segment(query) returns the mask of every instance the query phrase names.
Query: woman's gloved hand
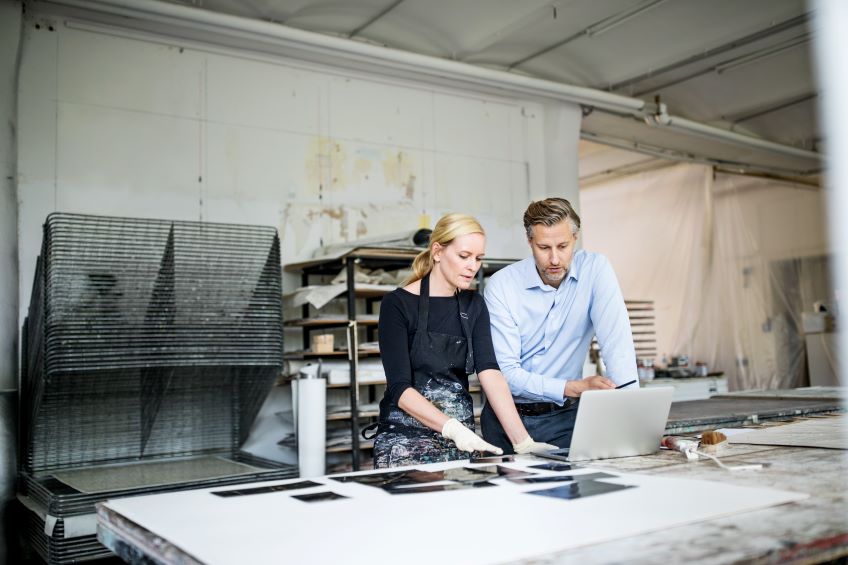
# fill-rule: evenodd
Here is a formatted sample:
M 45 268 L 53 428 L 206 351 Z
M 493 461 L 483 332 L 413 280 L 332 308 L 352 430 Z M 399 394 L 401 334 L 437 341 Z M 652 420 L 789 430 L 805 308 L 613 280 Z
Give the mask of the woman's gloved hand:
M 458 449 L 468 452 L 479 451 L 484 451 L 493 453 L 500 456 L 503 452 L 502 449 L 488 443 L 478 436 L 471 430 L 454 418 L 450 418 L 444 425 L 442 431 L 442 436 L 455 442 Z
M 529 434 L 526 438 L 517 444 L 513 444 L 513 448 L 516 454 L 532 454 L 544 452 L 552 450 L 559 449 L 557 446 L 545 443 L 535 442 Z

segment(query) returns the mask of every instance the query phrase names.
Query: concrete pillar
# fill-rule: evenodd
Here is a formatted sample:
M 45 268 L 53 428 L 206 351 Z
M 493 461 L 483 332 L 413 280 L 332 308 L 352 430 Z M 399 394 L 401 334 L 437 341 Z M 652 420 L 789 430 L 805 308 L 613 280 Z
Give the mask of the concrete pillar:
M 16 417 L 18 369 L 18 217 L 16 170 L 17 74 L 22 18 L 22 3 L 18 0 L 0 0 L 0 115 L 2 126 L 0 130 L 0 534 L 0 563 L 13 562 L 15 553 L 11 544 L 13 524 L 7 519 L 11 512 L 10 503 L 14 498 L 16 467 Z
M 582 119 L 582 111 L 579 105 L 571 104 L 546 104 L 544 108 L 543 129 L 545 160 L 545 193 L 541 198 L 558 197 L 567 199 L 579 214 L 578 146 L 580 139 L 580 130 Z

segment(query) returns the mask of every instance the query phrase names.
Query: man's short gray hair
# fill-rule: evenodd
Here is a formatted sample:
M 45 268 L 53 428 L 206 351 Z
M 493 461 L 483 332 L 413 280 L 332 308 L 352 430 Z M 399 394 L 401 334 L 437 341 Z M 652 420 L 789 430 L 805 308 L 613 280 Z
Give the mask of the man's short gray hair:
M 532 239 L 534 225 L 539 225 L 552 226 L 564 221 L 568 221 L 571 227 L 572 234 L 576 235 L 580 229 L 580 218 L 567 200 L 560 198 L 550 198 L 530 203 L 524 214 L 523 221 L 528 240 Z

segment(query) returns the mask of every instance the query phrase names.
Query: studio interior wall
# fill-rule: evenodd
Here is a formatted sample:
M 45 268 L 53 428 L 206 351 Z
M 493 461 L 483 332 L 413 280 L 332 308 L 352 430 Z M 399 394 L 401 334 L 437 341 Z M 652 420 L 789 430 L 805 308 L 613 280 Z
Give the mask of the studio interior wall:
M 681 164 L 664 169 L 623 177 L 592 185 L 581 191 L 584 247 L 608 255 L 615 269 L 626 298 L 655 300 L 658 354 L 685 354 L 727 374 L 731 389 L 787 388 L 804 385 L 805 364 L 803 343 L 798 341 L 802 311 L 812 311 L 814 301 L 833 302 L 828 269 L 831 247 L 827 239 L 823 192 L 817 188 L 752 177 L 717 173 L 709 166 Z
M 580 109 L 570 104 L 491 97 L 382 77 L 366 76 L 260 55 L 38 16 L 26 22 L 19 93 L 20 311 L 24 314 L 45 217 L 53 211 L 273 225 L 280 230 L 284 263 L 308 258 L 317 246 L 432 224 L 443 212 L 459 211 L 478 215 L 489 234 L 488 255 L 501 257 L 524 256 L 519 212 L 532 200 L 554 194 L 577 200 L 576 167 Z M 544 129 L 546 121 L 558 124 L 556 132 Z

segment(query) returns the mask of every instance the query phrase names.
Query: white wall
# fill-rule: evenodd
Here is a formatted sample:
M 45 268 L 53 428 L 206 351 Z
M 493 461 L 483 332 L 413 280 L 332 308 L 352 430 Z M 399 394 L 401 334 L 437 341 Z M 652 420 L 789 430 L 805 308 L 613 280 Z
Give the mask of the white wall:
M 524 256 L 527 250 L 521 238 L 521 214 L 528 201 L 554 193 L 576 200 L 576 148 L 580 117 L 579 108 L 564 104 L 472 95 L 439 87 L 361 75 L 252 54 L 128 33 L 126 38 L 90 27 L 69 26 L 56 19 L 53 32 L 28 21 L 20 85 L 20 137 L 19 160 L 21 314 L 26 307 L 44 218 L 54 211 L 276 225 L 282 237 L 284 264 L 308 257 L 316 246 L 430 224 L 448 210 L 477 214 L 489 232 L 489 256 Z

